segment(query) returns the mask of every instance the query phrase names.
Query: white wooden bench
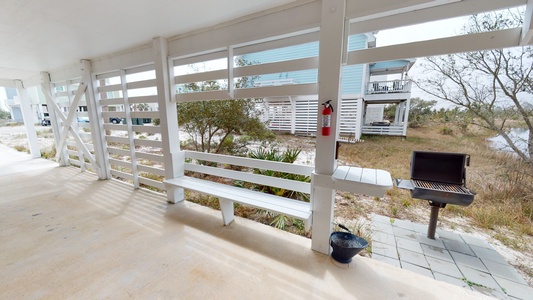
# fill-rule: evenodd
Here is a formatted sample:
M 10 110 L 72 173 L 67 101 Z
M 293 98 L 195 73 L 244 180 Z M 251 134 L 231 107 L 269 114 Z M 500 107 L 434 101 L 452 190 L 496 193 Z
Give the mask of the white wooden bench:
M 311 176 L 315 167 L 247 158 L 190 151 L 183 151 L 185 160 L 184 170 L 204 174 L 212 175 L 239 181 L 280 188 L 307 194 L 311 193 L 311 186 L 309 182 L 305 182 L 250 173 L 249 168 L 253 168 L 307 176 Z M 184 175 L 176 178 L 164 180 L 165 185 L 169 188 L 177 187 L 213 196 L 219 199 L 224 225 L 228 225 L 234 218 L 234 202 L 284 215 L 304 221 L 306 231 L 311 226 L 311 203 L 265 193 L 248 189 L 215 182 Z M 228 165 L 245 167 L 245 171 L 223 168 Z M 216 165 L 193 163 L 200 161 L 216 163 Z

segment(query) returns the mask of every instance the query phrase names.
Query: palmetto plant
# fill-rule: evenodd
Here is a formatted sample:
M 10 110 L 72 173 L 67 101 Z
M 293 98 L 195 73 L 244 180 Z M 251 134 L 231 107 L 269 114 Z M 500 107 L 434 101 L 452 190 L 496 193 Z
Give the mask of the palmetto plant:
M 301 149 L 296 149 L 288 148 L 282 151 L 274 147 L 267 148 L 261 147 L 256 150 L 250 151 L 248 155 L 250 158 L 288 163 L 294 163 L 301 152 Z M 254 188 L 263 192 L 289 198 L 301 200 L 309 202 L 309 195 L 304 193 L 281 188 L 262 185 L 255 185 Z M 271 170 L 257 169 L 257 168 L 252 171 L 256 174 L 306 182 L 310 182 L 310 177 L 302 175 L 280 172 Z M 284 229 L 288 225 L 297 223 L 295 219 L 294 219 L 281 214 L 274 216 L 270 224 L 279 229 Z
M 248 155 L 250 158 L 273 161 L 288 163 L 294 163 L 301 152 L 301 149 L 296 149 L 288 148 L 282 151 L 277 148 L 269 148 L 261 147 L 256 150 L 250 151 Z M 309 195 L 304 193 L 294 191 L 286 189 L 261 185 L 256 185 L 254 188 L 263 192 L 289 198 L 301 200 L 309 202 Z M 305 182 L 310 182 L 310 177 L 296 174 L 281 172 L 271 170 L 257 169 L 257 168 L 252 171 L 256 174 Z

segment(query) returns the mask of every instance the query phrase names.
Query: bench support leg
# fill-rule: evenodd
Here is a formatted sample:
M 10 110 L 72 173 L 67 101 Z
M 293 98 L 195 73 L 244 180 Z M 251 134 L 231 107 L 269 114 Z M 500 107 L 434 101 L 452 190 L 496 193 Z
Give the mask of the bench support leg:
M 183 188 L 175 187 L 167 187 L 167 199 L 168 203 L 175 204 L 184 200 L 184 190 Z
M 227 199 L 219 198 L 219 201 L 223 219 L 224 225 L 226 225 L 226 226 L 234 220 L 234 205 L 233 201 Z

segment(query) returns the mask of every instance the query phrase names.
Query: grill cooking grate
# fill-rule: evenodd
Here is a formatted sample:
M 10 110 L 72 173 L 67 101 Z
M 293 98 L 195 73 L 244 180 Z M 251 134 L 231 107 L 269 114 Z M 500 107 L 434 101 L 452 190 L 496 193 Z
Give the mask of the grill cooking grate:
M 427 181 L 417 180 L 412 180 L 416 188 L 420 188 L 438 190 L 448 192 L 459 193 L 473 195 L 473 193 L 468 189 L 461 185 L 449 184 L 444 183 Z

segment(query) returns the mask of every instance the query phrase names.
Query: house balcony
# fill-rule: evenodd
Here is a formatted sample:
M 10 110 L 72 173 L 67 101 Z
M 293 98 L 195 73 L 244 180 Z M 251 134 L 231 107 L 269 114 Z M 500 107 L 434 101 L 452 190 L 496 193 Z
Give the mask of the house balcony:
M 405 100 L 409 98 L 411 93 L 411 81 L 407 80 L 395 80 L 391 81 L 375 81 L 367 83 L 364 99 L 366 101 L 374 101 L 387 103 L 393 101 L 393 102 Z

